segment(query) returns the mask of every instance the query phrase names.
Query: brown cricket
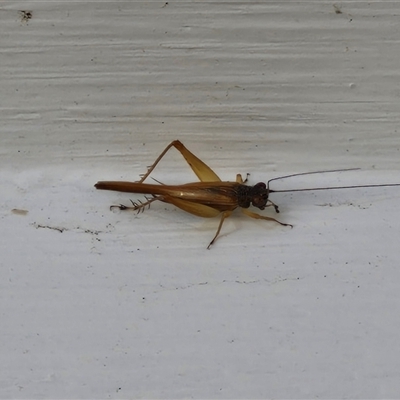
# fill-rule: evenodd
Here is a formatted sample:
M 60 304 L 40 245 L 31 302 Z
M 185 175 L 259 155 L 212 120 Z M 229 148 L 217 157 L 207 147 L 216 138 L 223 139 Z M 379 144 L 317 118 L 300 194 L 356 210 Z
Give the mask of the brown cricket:
M 240 207 L 243 213 L 252 218 L 273 221 L 281 225 L 293 227 L 291 224 L 283 223 L 271 217 L 261 215 L 247 209 L 251 205 L 262 210 L 271 206 L 279 213 L 279 207 L 269 199 L 269 193 L 352 188 L 392 186 L 400 186 L 400 183 L 389 184 L 345 186 L 338 187 L 283 190 L 269 190 L 270 182 L 279 179 L 308 174 L 354 170 L 359 168 L 311 172 L 293 174 L 271 179 L 266 183 L 260 182 L 253 186 L 246 186 L 247 177 L 244 181 L 241 175 L 237 174 L 235 182 L 221 180 L 212 169 L 187 149 L 178 139 L 169 144 L 150 167 L 138 182 L 118 181 L 99 181 L 94 185 L 98 189 L 133 193 L 150 194 L 152 198 L 146 198 L 147 201 L 138 203 L 131 201 L 133 206 L 117 205 L 112 205 L 110 209 L 115 207 L 124 210 L 142 211 L 154 201 L 160 201 L 172 204 L 189 213 L 202 217 L 209 218 L 222 215 L 215 235 L 207 247 L 209 249 L 218 237 L 225 219 L 229 217 L 236 208 Z M 180 152 L 200 181 L 179 185 L 151 184 L 143 183 L 171 147 L 175 147 Z

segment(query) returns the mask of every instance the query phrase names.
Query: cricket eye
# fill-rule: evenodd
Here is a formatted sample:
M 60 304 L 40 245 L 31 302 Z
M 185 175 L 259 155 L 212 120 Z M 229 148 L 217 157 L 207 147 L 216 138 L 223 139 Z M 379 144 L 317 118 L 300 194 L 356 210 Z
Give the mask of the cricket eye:
M 258 208 L 262 210 L 265 208 L 266 202 L 266 201 L 263 196 L 257 195 L 252 198 L 252 202 L 253 206 Z
M 264 182 L 260 182 L 258 183 L 253 187 L 255 188 L 259 188 L 266 189 L 266 184 Z

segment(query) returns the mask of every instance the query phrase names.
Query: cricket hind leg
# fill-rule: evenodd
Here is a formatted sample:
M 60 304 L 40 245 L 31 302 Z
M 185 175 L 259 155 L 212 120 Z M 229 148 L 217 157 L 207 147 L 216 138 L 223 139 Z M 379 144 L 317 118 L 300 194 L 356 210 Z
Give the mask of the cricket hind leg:
M 146 178 L 147 178 L 171 147 L 175 147 L 182 155 L 185 159 L 193 171 L 202 182 L 212 182 L 221 181 L 221 179 L 217 176 L 213 170 L 197 157 L 186 148 L 179 140 L 175 140 L 168 145 L 155 161 L 148 169 L 146 173 L 142 175 L 138 183 L 143 183 Z
M 225 211 L 227 212 L 223 212 L 219 225 L 217 229 L 217 231 L 213 239 L 212 240 L 209 244 L 207 248 L 207 249 L 211 249 L 210 248 L 213 244 L 219 235 L 220 232 L 224 221 L 227 218 L 232 214 L 232 211 Z
M 154 197 L 150 199 L 146 197 L 147 202 L 142 202 L 141 200 L 137 200 L 137 202 L 130 200 L 132 204 L 132 206 L 126 206 L 122 204 L 118 205 L 112 205 L 110 206 L 110 210 L 114 209 L 112 208 L 117 208 L 121 210 L 125 210 L 136 211 L 139 213 L 144 211 L 144 209 L 148 206 L 150 209 L 150 204 L 155 201 L 158 200 L 163 201 L 163 197 L 161 196 L 152 196 Z
M 257 219 L 261 219 L 271 221 L 278 223 L 283 226 L 290 226 L 292 229 L 294 225 L 283 223 L 271 217 L 263 216 L 253 212 L 246 209 L 242 209 L 242 212 L 246 215 L 252 218 Z

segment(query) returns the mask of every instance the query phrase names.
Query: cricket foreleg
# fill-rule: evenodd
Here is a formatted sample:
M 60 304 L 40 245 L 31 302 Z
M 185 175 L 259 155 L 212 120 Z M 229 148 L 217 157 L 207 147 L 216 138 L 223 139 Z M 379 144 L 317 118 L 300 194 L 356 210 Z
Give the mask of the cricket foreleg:
M 150 206 L 151 203 L 157 200 L 163 201 L 163 197 L 161 196 L 154 196 L 153 198 L 149 199 L 146 197 L 147 202 L 143 202 L 139 200 L 135 202 L 131 200 L 132 206 L 126 206 L 121 204 L 119 205 L 112 205 L 110 206 L 110 210 L 114 209 L 112 208 L 117 208 L 121 210 L 126 210 L 137 211 L 138 213 L 143 212 L 146 206 Z
M 138 183 L 142 183 L 147 178 L 171 147 L 175 147 L 182 155 L 185 159 L 193 171 L 201 181 L 206 182 L 211 182 L 220 181 L 220 178 L 216 175 L 213 170 L 187 149 L 179 140 L 175 140 L 169 144 L 159 156 L 154 163 L 150 166 L 145 174 L 144 173 Z
M 214 237 L 210 243 L 209 244 L 207 248 L 207 249 L 211 249 L 210 248 L 217 238 L 221 230 L 224 220 L 229 217 L 232 213 L 232 211 L 226 211 L 222 214 L 221 218 L 217 231 Z
M 244 214 L 252 218 L 265 220 L 272 221 L 279 223 L 281 225 L 286 226 L 290 226 L 292 229 L 294 225 L 283 223 L 273 218 L 260 215 L 243 208 L 242 211 Z
M 279 209 L 278 205 L 277 205 L 270 200 L 268 200 L 269 205 L 268 203 L 266 206 L 266 207 L 273 206 L 275 210 L 276 213 L 279 213 L 280 212 Z

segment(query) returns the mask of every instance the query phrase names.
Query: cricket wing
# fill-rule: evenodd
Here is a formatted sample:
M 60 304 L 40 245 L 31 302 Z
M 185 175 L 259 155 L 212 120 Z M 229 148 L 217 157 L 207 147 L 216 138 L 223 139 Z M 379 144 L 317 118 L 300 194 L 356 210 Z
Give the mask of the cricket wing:
M 180 185 L 158 185 L 121 181 L 100 181 L 94 186 L 98 189 L 134 193 L 138 193 L 162 196 L 166 200 L 163 200 L 194 214 L 202 216 L 205 214 L 210 216 L 214 216 L 223 211 L 233 210 L 238 207 L 237 190 L 238 184 L 231 182 L 199 182 Z M 203 205 L 206 208 L 202 211 L 195 211 L 201 209 Z M 183 201 L 183 203 L 178 202 Z
M 222 212 L 228 210 L 232 211 L 238 207 L 238 186 L 240 186 L 235 183 L 229 182 L 222 182 L 218 183 L 202 183 L 198 191 L 192 190 L 195 195 L 193 199 L 185 198 L 194 202 L 203 204 L 209 206 Z
M 153 194 L 164 194 L 168 186 L 164 185 L 146 184 L 136 182 L 122 181 L 100 181 L 95 184 L 95 188 L 102 190 L 108 190 L 124 192 L 132 193 Z

